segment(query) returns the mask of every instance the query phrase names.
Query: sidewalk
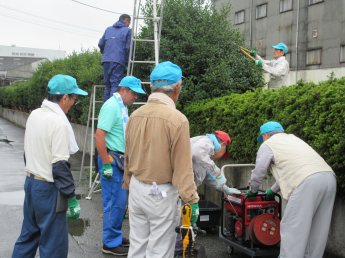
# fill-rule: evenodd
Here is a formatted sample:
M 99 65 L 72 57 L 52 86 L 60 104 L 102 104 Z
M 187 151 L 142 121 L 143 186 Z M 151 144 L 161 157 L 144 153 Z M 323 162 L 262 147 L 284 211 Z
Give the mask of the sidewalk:
M 23 215 L 22 207 L 24 198 L 24 193 L 23 189 L 25 178 L 23 156 L 23 151 L 24 129 L 18 127 L 4 119 L 0 117 L 0 159 L 1 163 L 0 170 L 0 233 L 0 258 L 11 258 L 14 244 L 20 233 L 22 223 Z M 101 194 L 94 194 L 91 201 L 84 198 L 87 193 L 88 179 L 85 174 L 80 187 L 79 185 L 76 192 L 80 198 L 81 212 L 80 219 L 69 222 L 69 258 L 85 258 L 112 257 L 101 253 L 102 222 L 101 215 L 102 211 Z M 70 160 L 73 174 L 76 181 L 78 181 L 80 165 L 80 154 L 75 154 Z M 128 219 L 124 224 L 124 228 L 128 233 Z M 14 141 L 8 143 L 6 140 Z

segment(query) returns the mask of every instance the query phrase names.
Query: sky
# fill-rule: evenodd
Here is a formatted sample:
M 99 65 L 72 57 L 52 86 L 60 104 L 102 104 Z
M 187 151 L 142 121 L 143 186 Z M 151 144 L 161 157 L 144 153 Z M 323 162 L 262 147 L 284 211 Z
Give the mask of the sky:
M 134 5 L 134 0 L 0 0 L 0 45 L 11 46 L 49 49 L 60 50 L 64 50 L 69 54 L 74 51 L 79 52 L 83 50 L 96 48 L 99 40 L 103 34 L 106 27 L 110 26 L 116 22 L 122 13 L 126 13 L 132 16 Z

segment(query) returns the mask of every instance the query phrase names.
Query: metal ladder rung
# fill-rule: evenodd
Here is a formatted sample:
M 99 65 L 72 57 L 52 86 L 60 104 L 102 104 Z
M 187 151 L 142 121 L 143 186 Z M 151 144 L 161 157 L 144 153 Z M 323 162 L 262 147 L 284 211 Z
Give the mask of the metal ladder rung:
M 149 64 L 154 64 L 157 62 L 153 61 L 138 61 L 132 60 L 128 62 L 132 63 L 136 63 Z
M 136 16 L 133 18 L 140 20 L 148 19 L 149 20 L 155 20 L 159 21 L 160 19 L 160 17 L 155 17 L 157 18 L 151 17 L 146 17 L 140 16 Z
M 134 38 L 133 41 L 144 42 L 156 42 L 154 40 L 148 39 L 140 39 Z

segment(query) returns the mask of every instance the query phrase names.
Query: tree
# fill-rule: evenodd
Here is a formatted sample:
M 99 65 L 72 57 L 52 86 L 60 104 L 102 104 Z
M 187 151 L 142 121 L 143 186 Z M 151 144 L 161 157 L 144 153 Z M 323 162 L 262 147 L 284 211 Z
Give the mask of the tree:
M 164 15 L 161 34 L 160 53 L 160 61 L 164 61 L 169 60 L 181 66 L 185 77 L 183 80 L 184 89 L 180 98 L 180 104 L 185 105 L 192 101 L 222 96 L 235 92 L 240 93 L 262 86 L 263 82 L 261 69 L 259 69 L 239 51 L 239 47 L 244 45 L 244 41 L 238 30 L 234 29 L 227 19 L 230 9 L 228 6 L 217 12 L 212 5 L 202 0 L 165 0 L 164 7 Z M 136 60 L 154 60 L 154 53 L 152 45 L 146 43 L 137 44 Z M 144 39 L 153 39 L 153 31 L 152 20 L 147 19 L 140 33 L 139 38 Z M 151 68 L 134 69 L 135 74 L 140 78 L 144 79 L 148 77 Z M 152 1 L 148 0 L 143 9 L 145 16 L 152 17 Z

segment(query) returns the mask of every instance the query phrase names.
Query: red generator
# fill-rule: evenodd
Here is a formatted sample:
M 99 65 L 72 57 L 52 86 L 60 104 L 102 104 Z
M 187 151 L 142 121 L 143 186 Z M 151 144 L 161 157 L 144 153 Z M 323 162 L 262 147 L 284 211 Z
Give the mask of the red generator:
M 254 197 L 247 197 L 245 190 L 241 195 L 232 194 L 222 197 L 221 224 L 219 233 L 219 237 L 228 244 L 227 250 L 230 258 L 232 253 L 236 250 L 251 257 L 268 257 L 273 256 L 277 257 L 279 254 L 280 232 L 281 206 L 281 197 L 277 194 L 273 197 L 268 197 L 264 192 L 260 191 L 258 195 Z

